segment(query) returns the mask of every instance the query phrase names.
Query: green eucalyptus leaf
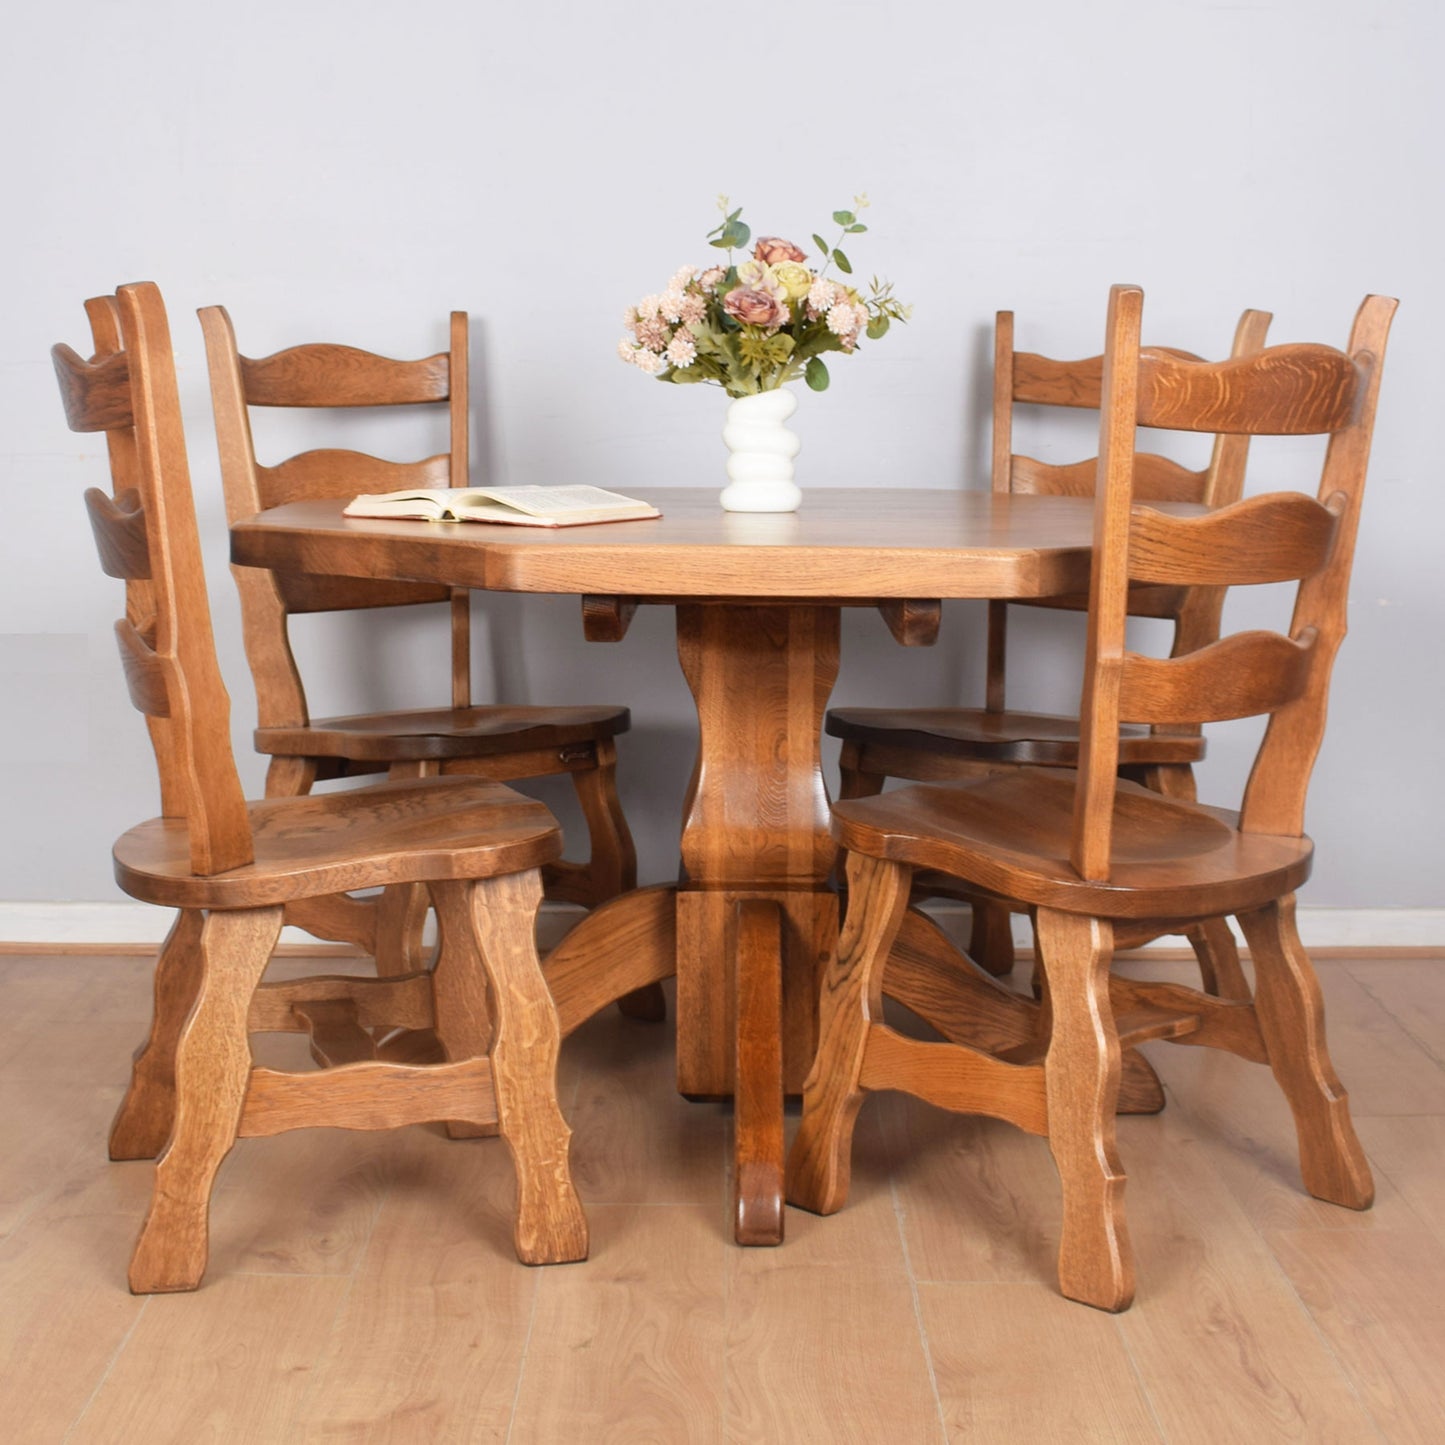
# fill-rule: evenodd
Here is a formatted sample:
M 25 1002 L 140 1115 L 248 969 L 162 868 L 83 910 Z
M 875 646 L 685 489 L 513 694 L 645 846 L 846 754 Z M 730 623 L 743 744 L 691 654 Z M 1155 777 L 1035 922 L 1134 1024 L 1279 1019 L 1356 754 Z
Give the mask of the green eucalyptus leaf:
M 742 207 L 739 207 L 731 212 L 726 218 L 728 223 L 736 222 L 741 215 Z
M 855 223 L 856 217 L 854 213 L 850 211 L 841 210 L 835 211 L 832 215 L 834 222 L 841 226 L 846 227 L 850 226 Z
M 890 321 L 887 315 L 881 315 L 870 320 L 866 328 L 866 334 L 869 339 L 876 340 L 886 334 L 890 326 Z
M 852 275 L 853 269 L 845 254 L 839 249 L 834 248 L 832 259 L 840 270 L 846 274 Z
M 819 249 L 822 254 L 822 258 L 825 262 L 830 254 L 830 249 L 827 242 L 820 236 L 815 233 L 812 237 L 813 242 Z
M 853 223 L 846 227 L 847 233 L 859 233 L 866 232 L 868 228 L 865 224 L 859 223 Z
M 814 391 L 821 392 L 827 389 L 830 381 L 829 373 L 825 364 L 819 357 L 815 356 L 809 360 L 805 369 L 805 379 L 808 386 Z

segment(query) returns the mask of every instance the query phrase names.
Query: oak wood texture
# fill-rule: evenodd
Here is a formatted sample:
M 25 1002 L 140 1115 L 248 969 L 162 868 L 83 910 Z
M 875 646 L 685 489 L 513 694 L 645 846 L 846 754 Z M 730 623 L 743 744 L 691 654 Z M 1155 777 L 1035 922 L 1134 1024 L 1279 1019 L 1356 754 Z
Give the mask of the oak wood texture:
M 471 701 L 470 597 L 464 588 L 319 577 L 255 568 L 235 568 L 246 646 L 258 700 L 257 748 L 272 758 L 266 789 L 270 797 L 308 793 L 316 780 L 387 771 L 463 772 L 501 782 L 555 774 L 572 777 L 591 842 L 587 861 L 549 863 L 545 875 L 549 896 L 592 905 L 636 885 L 635 850 L 616 789 L 616 737 L 630 726 L 627 708 L 613 705 L 552 706 L 478 705 Z M 412 486 L 467 486 L 469 469 L 468 316 L 451 313 L 448 350 L 416 361 L 398 361 L 348 346 L 310 343 L 255 360 L 240 353 L 230 318 L 222 306 L 201 309 L 227 512 L 232 521 L 287 500 L 333 499 Z M 451 705 L 344 717 L 312 718 L 288 635 L 288 619 L 295 613 L 449 602 L 451 629 Z M 422 460 L 402 462 L 334 448 L 310 450 L 269 465 L 259 461 L 252 431 L 253 412 L 269 408 L 353 409 L 430 404 L 446 418 L 447 450 Z M 361 942 L 385 970 L 404 973 L 418 966 L 425 906 L 406 894 L 357 903 L 341 924 L 323 907 L 293 909 L 286 920 L 328 939 Z
M 924 782 L 969 776 L 982 766 L 1023 765 L 1075 767 L 1078 760 L 1078 718 L 1010 710 L 1006 704 L 1007 602 L 995 599 L 989 608 L 984 708 L 834 708 L 827 714 L 826 731 L 844 741 L 840 757 L 842 798 L 878 793 L 889 776 Z M 1099 410 L 1104 357 L 1065 361 L 1015 349 L 1013 312 L 996 314 L 992 434 L 992 487 L 1000 493 L 1093 497 L 1098 459 L 1066 463 L 1043 462 L 1014 451 L 1014 417 L 1019 406 Z M 1249 437 L 1219 434 L 1207 467 L 1195 471 L 1149 450 L 1135 456 L 1135 494 L 1140 500 L 1193 502 L 1219 508 L 1241 497 Z M 1168 791 L 1192 795 L 1192 765 L 1203 757 L 1205 742 L 1198 727 L 1156 728 L 1142 716 L 1140 724 L 1119 729 L 1119 764 L 1125 775 Z M 1217 634 L 1221 593 L 1206 573 L 1182 587 L 1175 576 L 1154 576 L 1141 566 L 1128 600 L 1131 615 L 1167 618 L 1174 623 L 1177 649 L 1188 650 Z M 1008 919 L 996 906 L 975 898 L 972 953 L 990 973 L 1007 974 L 1015 961 Z M 1191 937 L 1209 987 L 1237 973 L 1237 957 L 1227 938 L 1210 939 L 1196 932 Z M 1245 311 L 1236 328 L 1232 356 L 1242 357 L 1263 347 L 1271 316 L 1261 311 Z M 1081 611 L 1088 605 L 1086 592 L 1031 600 L 1037 605 Z M 1160 353 L 1196 362 L 1189 352 L 1169 351 Z
M 126 577 L 126 615 L 116 626 L 133 701 L 151 723 L 165 814 L 126 832 L 115 846 L 116 881 L 138 899 L 181 910 L 156 964 L 153 1025 L 112 1128 L 112 1158 L 158 1158 L 150 1206 L 130 1265 L 130 1285 L 136 1294 L 196 1289 L 206 1271 L 213 1178 L 237 1139 L 321 1125 L 372 1130 L 441 1119 L 500 1132 L 512 1154 L 518 1188 L 514 1245 L 524 1263 L 549 1263 L 586 1257 L 587 1229 L 568 1169 L 569 1136 L 556 1102 L 557 1018 L 531 934 L 541 896 L 540 869 L 561 852 L 560 829 L 544 807 L 494 782 L 470 778 L 398 777 L 358 791 L 245 802 L 229 748 L 229 701 L 217 666 L 165 310 L 156 286 L 143 282 L 87 304 L 97 356 L 88 362 L 64 345 L 53 351 L 68 419 L 77 431 L 105 427 L 118 505 L 95 493 L 89 509 L 105 562 Z M 261 983 L 290 902 L 373 888 L 410 890 L 429 885 L 439 912 L 441 940 L 434 972 L 349 985 L 335 977 L 265 988 Z M 254 1062 L 250 1031 L 269 1027 L 310 1033 L 313 1055 L 339 1066 L 297 1074 Z M 436 1064 L 378 1058 L 372 1046 L 395 1027 L 432 1032 L 441 1050 Z M 129 405 L 116 398 L 116 376 L 127 378 Z
M 1277 347 L 1218 366 L 1139 346 L 1142 292 L 1121 286 L 1111 291 L 1103 377 L 1095 530 L 1077 770 L 1021 768 L 961 783 L 919 785 L 835 805 L 833 834 L 849 852 L 850 909 L 837 964 L 825 977 L 823 1032 L 788 1168 L 789 1201 L 828 1214 L 847 1197 L 847 1157 L 860 1103 L 869 1091 L 898 1088 L 960 1111 L 993 1115 L 1047 1135 L 1063 1188 L 1058 1277 L 1063 1294 L 1110 1311 L 1127 1307 L 1135 1293 L 1115 1126 L 1124 1050 L 1149 1037 L 1226 1051 L 1269 1066 L 1294 1115 L 1304 1187 L 1317 1198 L 1358 1210 L 1370 1206 L 1374 1185 L 1326 1046 L 1319 987 L 1294 925 L 1294 892 L 1308 877 L 1313 847 L 1302 831 L 1304 798 L 1323 729 L 1331 663 L 1344 631 L 1349 574 L 1385 345 L 1396 302 L 1372 295 L 1361 305 L 1345 352 L 1314 345 Z M 985 897 L 1033 914 L 1043 976 L 1038 1038 L 984 1051 L 967 1043 L 896 1046 L 877 1015 L 915 869 L 939 870 Z M 1328 435 L 1317 500 L 1300 494 L 1253 498 L 1200 517 L 1163 520 L 1135 494 L 1136 429 L 1151 422 L 1213 431 Z M 1289 634 L 1240 633 L 1158 661 L 1129 651 L 1124 637 L 1138 538 L 1145 575 L 1188 586 L 1204 576 L 1215 586 L 1292 572 L 1298 584 Z M 1240 810 L 1228 811 L 1152 790 L 1118 777 L 1120 721 L 1184 725 L 1258 713 L 1269 715 Z M 1109 985 L 1115 938 L 1220 925 L 1233 914 L 1249 941 L 1257 979 L 1252 1001 L 1240 977 L 1223 1000 L 1179 986 Z

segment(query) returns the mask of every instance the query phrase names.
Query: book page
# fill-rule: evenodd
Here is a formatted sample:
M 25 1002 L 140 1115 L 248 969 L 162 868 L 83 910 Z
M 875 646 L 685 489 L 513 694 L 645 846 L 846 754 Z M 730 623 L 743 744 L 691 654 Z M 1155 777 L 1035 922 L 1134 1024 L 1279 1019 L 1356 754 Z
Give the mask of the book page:
M 562 516 L 575 511 L 596 511 L 642 505 L 635 499 L 589 485 L 567 485 L 549 486 L 527 485 L 514 487 L 475 489 L 465 494 L 469 511 L 471 498 L 495 501 L 537 516 Z

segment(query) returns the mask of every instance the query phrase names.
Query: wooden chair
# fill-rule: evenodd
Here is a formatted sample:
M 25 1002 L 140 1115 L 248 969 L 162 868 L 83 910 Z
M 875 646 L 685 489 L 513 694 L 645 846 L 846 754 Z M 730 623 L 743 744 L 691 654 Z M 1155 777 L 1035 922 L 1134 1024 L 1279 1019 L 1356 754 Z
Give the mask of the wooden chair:
M 1007 621 L 1010 603 L 995 600 L 988 605 L 985 708 L 834 708 L 826 715 L 826 732 L 842 740 L 840 799 L 876 795 L 889 777 L 923 781 L 969 778 L 983 771 L 1021 765 L 1075 767 L 1078 759 L 1078 718 L 1009 710 L 1005 698 Z M 1103 357 L 1068 362 L 1014 349 L 1014 313 L 1003 310 L 996 315 L 991 487 L 997 492 L 1086 496 L 1094 491 L 1096 458 L 1069 464 L 1046 463 L 1014 452 L 1014 415 L 1018 405 L 1099 410 Z M 1166 457 L 1144 451 L 1135 458 L 1135 495 L 1138 500 L 1195 501 L 1219 508 L 1241 497 L 1249 437 L 1219 435 L 1206 468 L 1193 471 Z M 1196 797 L 1192 765 L 1204 757 L 1205 741 L 1199 728 L 1128 727 L 1120 730 L 1120 774 L 1171 796 Z M 1187 652 L 1218 636 L 1222 589 L 1149 586 L 1130 591 L 1128 614 L 1173 621 L 1175 652 Z M 1011 972 L 1014 956 L 1007 909 L 974 898 L 970 953 L 991 974 Z M 1201 926 L 1190 933 L 1209 990 L 1239 996 L 1243 985 L 1237 953 L 1227 927 Z M 1272 316 L 1252 309 L 1240 317 L 1230 355 L 1237 357 L 1262 349 Z M 1085 611 L 1087 597 L 1065 596 L 1014 604 Z M 1181 359 L 1199 359 L 1184 351 L 1170 351 Z M 942 880 L 933 880 L 936 891 L 950 891 Z
M 438 1119 L 503 1134 L 519 1180 L 514 1246 L 524 1262 L 543 1263 L 585 1258 L 588 1229 L 568 1169 L 568 1129 L 558 1108 L 554 1082 L 560 1027 L 532 942 L 542 866 L 560 854 L 560 830 L 544 806 L 486 779 L 414 777 L 324 796 L 244 801 L 229 744 L 229 704 L 214 650 L 166 316 L 156 286 L 144 282 L 88 302 L 96 355 L 88 362 L 62 344 L 52 352 L 71 429 L 106 432 L 115 492 L 92 489 L 85 497 L 105 571 L 126 580 L 126 611 L 116 629 L 132 701 L 147 717 L 160 775 L 162 816 L 128 831 L 115 845 L 116 878 L 127 894 L 180 912 L 157 961 L 154 1021 L 111 1133 L 113 1159 L 159 1158 L 152 1201 L 130 1268 L 131 1289 L 141 1293 L 195 1289 L 206 1270 L 209 1196 L 216 1169 L 237 1138 L 323 1125 L 373 1130 Z M 435 970 L 384 979 L 324 978 L 261 985 L 288 903 L 354 889 L 415 884 L 431 888 L 442 938 Z M 337 1066 L 292 1074 L 253 1065 L 248 1032 L 311 1032 L 314 1052 Z M 429 1065 L 393 1061 L 373 1035 L 399 1025 L 395 1054 L 411 1058 L 424 1031 L 433 1029 L 446 1061 Z
M 306 795 L 316 780 L 380 772 L 397 778 L 462 773 L 506 782 L 565 773 L 572 779 L 590 835 L 590 858 L 584 863 L 557 861 L 543 870 L 546 896 L 591 906 L 636 886 L 635 850 L 616 788 L 616 737 L 630 726 L 627 707 L 475 705 L 470 700 L 470 593 L 434 585 L 295 575 L 234 567 L 240 595 L 246 647 L 258 699 L 257 749 L 271 758 L 265 787 L 269 798 Z M 241 355 L 225 308 L 201 308 L 228 519 L 232 521 L 284 502 L 424 486 L 468 485 L 468 324 L 465 312 L 451 313 L 449 351 L 408 363 L 337 345 L 302 345 L 256 360 Z M 312 719 L 289 638 L 288 621 L 293 614 L 449 602 L 452 627 L 452 696 L 450 707 Z M 446 407 L 450 422 L 450 450 L 417 462 L 395 462 L 343 449 L 310 450 L 270 466 L 257 462 L 249 408 L 358 408 L 428 404 Z M 353 942 L 375 955 L 382 972 L 408 971 L 417 965 L 425 904 L 419 889 L 393 891 L 379 900 L 347 898 L 313 899 L 288 906 L 286 920 L 324 938 Z M 630 1011 L 655 1011 L 661 997 L 653 990 Z
M 1372 1203 L 1372 1179 L 1326 1050 L 1320 988 L 1295 930 L 1295 891 L 1309 875 L 1313 845 L 1302 831 L 1306 786 L 1323 736 L 1329 675 L 1345 626 L 1348 582 L 1385 343 L 1396 302 L 1372 295 L 1361 306 L 1345 353 L 1320 345 L 1281 346 L 1211 366 L 1138 346 L 1142 292 L 1117 286 L 1110 295 L 1095 532 L 1078 771 L 1027 767 L 967 783 L 916 785 L 834 806 L 834 835 L 848 851 L 849 903 L 839 960 L 823 981 L 819 1052 L 805 1090 L 804 1114 L 788 1165 L 788 1200 L 816 1212 L 834 1212 L 847 1198 L 851 1133 L 862 1098 L 875 1089 L 900 1089 L 956 1111 L 993 1115 L 1048 1138 L 1064 1189 L 1059 1281 L 1065 1295 L 1109 1310 L 1126 1308 L 1134 1291 L 1114 1122 L 1122 1050 L 1152 1038 L 1224 1049 L 1269 1066 L 1295 1113 L 1305 1188 L 1321 1199 L 1360 1210 Z M 1036 1037 L 1000 1052 L 906 1039 L 881 1022 L 882 972 L 906 908 L 914 869 L 940 869 L 977 891 L 1032 912 L 1045 981 Z M 1318 499 L 1294 491 L 1255 496 L 1207 515 L 1185 515 L 1135 500 L 1137 425 L 1247 434 L 1329 435 Z M 1120 722 L 1177 727 L 1261 713 L 1270 716 L 1238 813 L 1159 793 L 1118 776 Z M 1129 584 L 1211 587 L 1299 581 L 1290 633 L 1246 631 L 1166 660 L 1125 650 Z M 1257 982 L 1253 1001 L 1220 999 L 1176 984 L 1110 978 L 1111 952 L 1136 938 L 1232 915 L 1238 919 L 1252 953 Z

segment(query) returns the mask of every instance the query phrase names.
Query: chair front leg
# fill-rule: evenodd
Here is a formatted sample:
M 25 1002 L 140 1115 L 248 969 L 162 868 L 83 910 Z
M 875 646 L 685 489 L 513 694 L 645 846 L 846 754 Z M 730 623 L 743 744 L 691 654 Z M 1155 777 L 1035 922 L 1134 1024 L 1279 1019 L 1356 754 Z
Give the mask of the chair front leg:
M 837 957 L 824 972 L 819 1012 L 819 1044 L 804 1090 L 803 1116 L 786 1165 L 787 1202 L 819 1214 L 835 1213 L 846 1202 L 851 1180 L 851 1149 L 855 1124 L 865 1093 L 860 1082 L 868 1030 L 873 1020 L 881 1020 L 884 969 L 907 908 L 913 870 L 895 862 L 850 853 L 847 858 L 848 904 Z
M 1295 919 L 1295 899 L 1292 895 L 1253 913 L 1238 916 L 1254 961 L 1256 1013 L 1274 1075 L 1288 1101 L 1295 1119 L 1304 1185 L 1313 1197 L 1360 1211 L 1371 1206 L 1375 1192 L 1371 1171 L 1352 1124 L 1347 1095 L 1334 1070 L 1326 1045 L 1323 1003 L 1315 970 L 1299 939 Z
M 1039 908 L 1034 924 L 1052 1007 L 1052 1034 L 1044 1065 L 1050 1145 L 1061 1180 L 1064 1213 L 1059 1258 L 1059 1287 L 1066 1296 L 1105 1310 L 1118 1311 L 1128 1307 L 1134 1295 L 1133 1267 L 1123 1207 L 1124 1175 L 1116 1148 L 1115 1121 L 1121 1072 L 1120 1049 L 1109 998 L 1108 976 L 1113 944 L 1113 926 L 1104 921 Z
M 178 1039 L 175 1061 L 175 1119 L 170 1141 L 157 1165 L 152 1201 L 131 1261 L 129 1281 L 134 1294 L 194 1290 L 204 1275 L 208 1254 L 208 1210 L 214 1174 L 236 1140 L 251 1067 L 247 1021 L 250 1001 L 275 946 L 282 923 L 281 907 L 206 914 L 199 936 L 200 991 Z
M 476 943 L 491 990 L 493 1032 L 490 1053 L 500 1131 L 512 1154 L 519 1189 L 514 1241 L 518 1258 L 529 1265 L 583 1260 L 589 1251 L 586 1218 L 571 1177 L 569 1159 L 570 1130 L 557 1104 L 556 1077 L 561 1034 L 556 1008 L 543 977 L 535 945 L 535 919 L 542 896 L 541 876 L 534 870 L 460 885 L 475 931 Z M 442 1007 L 444 991 L 457 982 L 439 982 L 439 1030 L 450 1057 L 455 1044 L 451 1031 L 459 1015 L 471 1019 L 477 1011 Z

